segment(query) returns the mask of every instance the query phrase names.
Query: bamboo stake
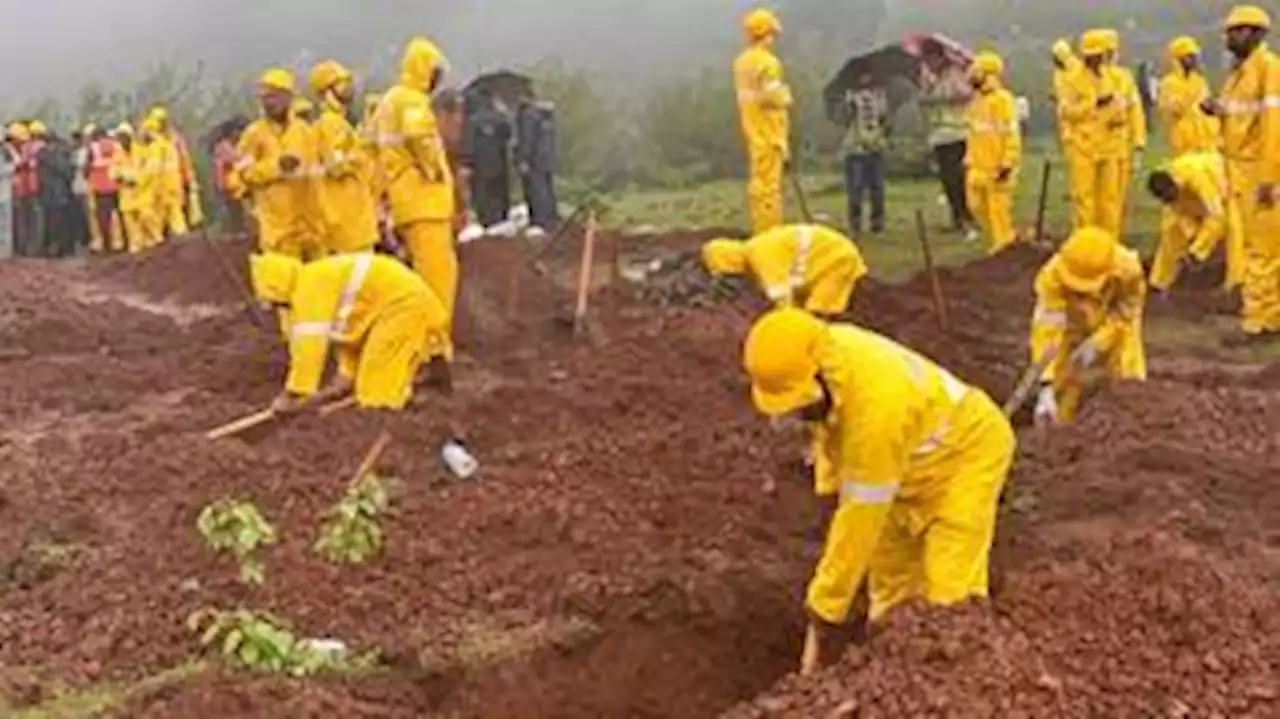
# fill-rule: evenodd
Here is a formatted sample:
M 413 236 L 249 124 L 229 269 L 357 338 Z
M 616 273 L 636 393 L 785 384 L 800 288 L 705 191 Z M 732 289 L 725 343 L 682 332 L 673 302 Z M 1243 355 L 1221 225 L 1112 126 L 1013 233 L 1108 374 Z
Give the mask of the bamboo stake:
M 365 455 L 348 485 L 350 487 L 356 487 L 363 477 L 373 470 L 375 465 L 391 442 L 393 436 L 384 428 Z
M 320 407 L 318 414 L 323 417 L 327 416 L 343 409 L 353 406 L 356 402 L 354 394 L 344 398 L 331 402 Z
M 597 228 L 595 215 L 591 212 L 587 219 L 577 291 L 577 299 L 574 312 L 573 325 L 575 334 L 583 330 L 589 299 L 595 238 Z
M 1043 165 L 1043 169 L 1041 181 L 1040 192 L 1038 200 L 1035 233 L 1034 242 L 1038 245 L 1044 241 L 1044 229 L 1047 201 L 1052 171 L 1052 162 L 1046 159 Z
M 929 276 L 932 288 L 934 304 L 941 328 L 944 333 L 950 333 L 949 314 L 939 276 L 933 261 L 931 250 L 928 239 L 924 216 L 922 210 L 916 210 L 916 222 L 918 236 L 921 244 L 926 271 Z
M 821 647 L 819 628 L 811 621 L 807 627 L 801 656 L 799 674 L 803 676 L 810 675 L 819 668 Z

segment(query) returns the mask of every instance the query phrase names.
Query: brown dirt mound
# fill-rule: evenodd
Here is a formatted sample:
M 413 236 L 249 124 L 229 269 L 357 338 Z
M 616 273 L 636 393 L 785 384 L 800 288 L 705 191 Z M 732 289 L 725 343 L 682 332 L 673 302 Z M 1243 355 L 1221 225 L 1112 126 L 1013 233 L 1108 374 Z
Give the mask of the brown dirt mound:
M 261 406 L 278 391 L 285 364 L 275 334 L 255 331 L 240 315 L 184 315 L 190 302 L 238 303 L 234 290 L 218 281 L 196 243 L 82 267 L 20 263 L 0 277 L 0 342 L 28 348 L 0 377 L 0 667 L 37 666 L 48 679 L 23 695 L 138 676 L 183 662 L 198 652 L 181 620 L 198 607 L 247 605 L 285 615 L 300 631 L 385 650 L 391 665 L 375 677 L 302 681 L 214 672 L 131 698 L 118 716 L 325 716 L 712 716 L 765 691 L 795 666 L 800 632 L 799 596 L 813 559 L 817 510 L 792 468 L 801 449 L 752 414 L 739 364 L 740 341 L 759 302 L 748 294 L 696 310 L 610 280 L 608 252 L 601 257 L 590 332 L 575 341 L 557 320 L 572 306 L 576 253 L 551 258 L 545 273 L 533 269 L 528 245 L 487 240 L 464 247 L 456 395 L 427 395 L 397 419 L 381 470 L 400 479 L 384 558 L 353 569 L 328 567 L 308 551 L 322 514 L 333 502 L 378 428 L 359 411 L 298 419 L 232 441 L 207 442 L 201 431 Z M 815 682 L 783 681 L 764 702 L 735 710 L 817 716 L 854 698 L 873 717 L 903 705 L 963 717 L 1008 707 L 1036 716 L 1124 715 L 1155 706 L 1160 691 L 1189 706 L 1181 715 L 1259 713 L 1269 701 L 1255 685 L 1275 651 L 1276 560 L 1275 399 L 1245 381 L 1222 387 L 1209 364 L 1203 372 L 1162 375 L 1141 387 L 1116 386 L 1099 394 L 1077 426 L 1045 437 L 1027 433 L 1001 526 L 997 614 L 901 615 L 896 626 Z M 954 330 L 939 331 L 925 278 L 897 288 L 870 282 L 858 298 L 860 318 L 921 349 L 1002 400 L 1025 362 L 1032 275 L 1045 256 L 1024 248 L 943 275 Z M 232 567 L 203 547 L 193 524 L 202 505 L 225 496 L 252 497 L 278 526 L 284 540 L 266 552 L 268 584 L 251 592 L 236 584 Z M 471 482 L 450 482 L 436 456 L 449 435 L 462 435 L 483 465 Z M 661 240 L 662 252 L 696 246 L 699 237 Z M 766 478 L 781 480 L 772 494 L 760 491 Z M 893 704 L 910 695 L 926 704 Z

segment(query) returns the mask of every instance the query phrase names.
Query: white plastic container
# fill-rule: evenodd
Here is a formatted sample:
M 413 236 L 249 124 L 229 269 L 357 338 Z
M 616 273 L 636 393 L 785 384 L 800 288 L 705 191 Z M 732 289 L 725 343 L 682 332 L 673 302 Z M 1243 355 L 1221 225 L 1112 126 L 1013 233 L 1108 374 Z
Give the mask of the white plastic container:
M 470 479 L 479 470 L 479 463 L 469 452 L 460 440 L 455 438 L 447 441 L 443 446 L 440 453 L 441 459 L 452 474 L 459 479 L 464 480 Z

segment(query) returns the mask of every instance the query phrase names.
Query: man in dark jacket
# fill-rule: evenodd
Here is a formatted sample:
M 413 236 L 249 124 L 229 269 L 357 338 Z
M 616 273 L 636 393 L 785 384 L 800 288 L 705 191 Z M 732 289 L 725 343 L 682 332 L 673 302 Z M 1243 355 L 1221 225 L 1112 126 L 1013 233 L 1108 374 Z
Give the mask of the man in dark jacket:
M 552 229 L 558 221 L 558 208 L 554 187 L 554 177 L 556 153 L 554 107 L 551 102 L 541 102 L 526 98 L 520 105 L 516 122 L 516 139 L 515 152 L 516 164 L 521 176 L 524 197 L 529 208 L 531 234 L 541 234 Z
M 39 176 L 39 193 L 38 198 L 45 220 L 40 254 L 49 257 L 66 257 L 75 253 L 79 238 L 75 235 L 76 223 L 73 211 L 73 201 L 72 184 L 74 176 L 74 168 L 71 155 L 72 147 L 65 139 L 51 132 L 46 143 L 40 151 L 37 161 L 37 169 Z
M 481 93 L 472 104 L 474 111 L 468 114 L 465 123 L 464 153 L 471 175 L 471 197 L 474 211 L 481 226 L 489 228 L 507 220 L 510 208 L 510 145 L 512 133 L 511 123 L 499 100 Z

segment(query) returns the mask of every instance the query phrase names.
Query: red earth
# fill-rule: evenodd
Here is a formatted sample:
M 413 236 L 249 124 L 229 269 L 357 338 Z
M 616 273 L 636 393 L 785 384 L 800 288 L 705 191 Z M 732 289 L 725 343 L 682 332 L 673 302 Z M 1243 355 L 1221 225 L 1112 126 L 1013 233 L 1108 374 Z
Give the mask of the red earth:
M 248 606 L 286 617 L 299 632 L 382 650 L 387 665 L 373 675 L 298 680 L 213 669 L 130 693 L 110 717 L 387 717 L 1026 716 L 1277 716 L 1280 667 L 1280 411 L 1275 368 L 1234 366 L 1201 357 L 1153 356 L 1151 382 L 1102 388 L 1076 425 L 1047 435 L 1026 428 L 999 532 L 993 604 L 950 611 L 906 610 L 814 678 L 793 677 L 803 625 L 799 599 L 817 550 L 811 540 L 820 514 L 795 466 L 800 444 L 752 415 L 737 355 L 756 297 L 713 295 L 688 261 L 642 287 L 614 274 L 613 266 L 694 249 L 707 233 L 674 235 L 647 242 L 604 233 L 586 332 L 570 330 L 578 233 L 540 257 L 519 243 L 487 239 L 464 247 L 456 394 L 425 394 L 390 426 L 394 439 L 378 470 L 398 479 L 384 556 L 356 568 L 331 567 L 309 551 L 318 527 L 379 430 L 357 410 L 303 418 L 234 439 L 210 442 L 203 431 L 264 406 L 279 388 L 286 360 L 274 329 L 255 329 L 231 278 L 243 269 L 244 243 L 194 240 L 167 245 L 143 257 L 60 263 L 12 262 L 0 275 L 0 624 L 0 709 L 35 706 L 75 687 L 134 681 L 201 656 L 183 620 L 198 608 Z M 927 278 L 892 287 L 870 281 L 857 293 L 857 318 L 920 349 L 1002 400 L 1024 366 L 1032 277 L 1045 255 L 1021 249 L 941 275 L 953 330 L 940 331 Z M 233 566 L 204 547 L 194 522 L 202 506 L 225 497 L 251 498 L 278 527 L 282 542 L 264 551 L 268 581 L 254 590 L 238 585 Z M 461 436 L 483 465 L 476 479 L 453 482 L 439 464 L 438 449 L 449 436 Z M 1194 281 L 1187 297 L 1160 310 L 1188 318 L 1213 285 Z

